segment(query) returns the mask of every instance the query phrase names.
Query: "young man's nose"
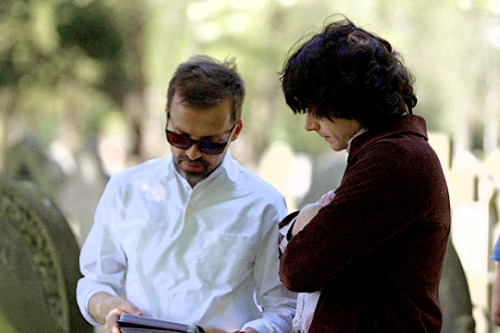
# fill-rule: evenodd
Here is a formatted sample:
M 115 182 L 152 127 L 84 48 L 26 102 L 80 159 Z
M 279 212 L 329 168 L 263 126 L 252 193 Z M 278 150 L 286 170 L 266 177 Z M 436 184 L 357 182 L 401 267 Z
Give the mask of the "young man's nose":
M 316 117 L 309 112 L 306 113 L 305 121 L 305 125 L 304 127 L 306 131 L 313 131 L 318 129 L 319 127 Z

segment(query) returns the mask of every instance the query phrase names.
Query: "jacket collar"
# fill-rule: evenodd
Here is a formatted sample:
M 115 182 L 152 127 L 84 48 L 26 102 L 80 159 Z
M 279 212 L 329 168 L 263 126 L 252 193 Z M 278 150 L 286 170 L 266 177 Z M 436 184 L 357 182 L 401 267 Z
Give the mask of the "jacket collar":
M 348 161 L 351 161 L 353 157 L 357 155 L 360 150 L 365 146 L 375 141 L 391 136 L 409 134 L 420 136 L 428 140 L 426 122 L 424 118 L 414 115 L 407 115 L 398 120 L 390 129 L 378 130 L 369 130 L 355 138 L 351 143 Z

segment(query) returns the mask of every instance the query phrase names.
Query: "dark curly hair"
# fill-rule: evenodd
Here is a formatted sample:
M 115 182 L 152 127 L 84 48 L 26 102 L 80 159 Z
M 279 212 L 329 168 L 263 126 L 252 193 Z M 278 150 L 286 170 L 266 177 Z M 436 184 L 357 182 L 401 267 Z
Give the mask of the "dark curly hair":
M 242 106 L 245 95 L 245 90 L 244 81 L 238 73 L 236 64 L 234 59 L 227 59 L 221 62 L 211 57 L 202 55 L 198 55 L 191 58 L 187 61 L 179 65 L 176 71 L 170 81 L 167 94 L 167 106 L 169 110 L 175 93 L 182 98 L 182 102 L 191 107 L 198 108 L 207 108 L 215 106 L 224 99 L 228 97 L 232 98 L 232 118 L 235 122 L 241 118 Z
M 284 65 L 281 75 L 282 86 L 287 103 L 295 113 L 313 112 L 318 118 L 336 118 L 355 119 L 368 129 L 384 128 L 403 115 L 410 114 L 417 103 L 413 88 L 414 78 L 404 66 L 398 53 L 393 50 L 391 44 L 385 40 L 354 25 L 351 21 L 344 17 L 342 20 L 328 24 L 321 32 L 313 36 L 291 55 Z

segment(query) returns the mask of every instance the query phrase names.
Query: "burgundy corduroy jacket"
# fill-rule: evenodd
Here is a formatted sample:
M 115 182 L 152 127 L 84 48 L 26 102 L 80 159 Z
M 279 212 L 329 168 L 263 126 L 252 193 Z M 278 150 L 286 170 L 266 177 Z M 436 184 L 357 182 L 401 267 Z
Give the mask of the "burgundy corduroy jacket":
M 440 332 L 442 318 L 438 297 L 438 287 L 450 229 L 450 211 L 448 191 L 443 171 L 437 156 L 427 141 L 425 119 L 410 114 L 402 118 L 391 131 L 369 131 L 355 138 L 352 143 L 345 174 L 332 202 L 321 209 L 311 222 L 291 240 L 281 259 L 280 275 L 285 287 L 296 292 L 311 292 L 321 290 L 321 294 L 309 333 L 341 332 Z

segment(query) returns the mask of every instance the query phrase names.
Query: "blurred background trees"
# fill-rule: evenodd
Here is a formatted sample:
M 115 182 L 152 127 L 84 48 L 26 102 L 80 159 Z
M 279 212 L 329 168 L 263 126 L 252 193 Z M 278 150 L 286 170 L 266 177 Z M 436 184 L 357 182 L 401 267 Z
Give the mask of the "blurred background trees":
M 56 141 L 63 142 L 72 152 L 103 133 L 119 131 L 128 152 L 138 160 L 165 154 L 168 149 L 163 136 L 165 94 L 169 78 L 177 65 L 192 55 L 203 53 L 219 58 L 234 57 L 247 84 L 248 92 L 244 108 L 245 137 L 249 156 L 258 161 L 271 142 L 282 140 L 289 143 L 293 150 L 314 156 L 328 148 L 315 136 L 302 130 L 303 118 L 292 114 L 284 103 L 279 83 L 279 71 L 290 49 L 302 36 L 316 32 L 332 14 L 343 13 L 359 25 L 387 38 L 402 55 L 417 79 L 416 85 L 419 101 L 416 112 L 426 117 L 430 129 L 443 131 L 453 136 L 457 144 L 478 152 L 494 150 L 498 144 L 499 94 L 500 0 L 393 1 L 383 0 L 197 0 L 3 0 L 0 5 L 0 167 L 4 166 L 6 149 L 26 136 L 36 137 L 46 149 Z

